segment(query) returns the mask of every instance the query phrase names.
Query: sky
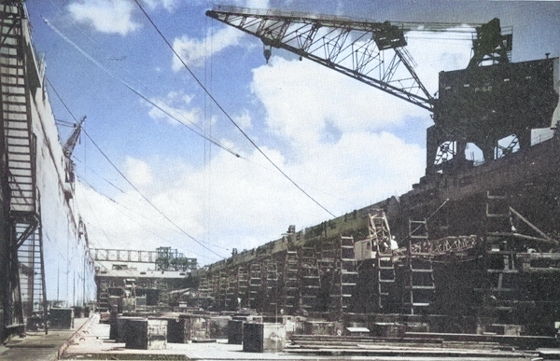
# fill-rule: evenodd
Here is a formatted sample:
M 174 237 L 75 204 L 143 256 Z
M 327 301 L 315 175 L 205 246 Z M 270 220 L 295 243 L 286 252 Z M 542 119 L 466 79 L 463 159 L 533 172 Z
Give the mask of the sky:
M 72 130 L 71 124 L 85 116 L 84 130 L 73 154 L 77 174 L 76 202 L 86 224 L 91 248 L 149 250 L 169 246 L 205 265 L 230 256 L 233 249 L 250 249 L 279 238 L 293 224 L 298 231 L 408 191 L 425 174 L 425 130 L 433 124 L 428 111 L 307 60 L 300 61 L 285 51 L 273 49 L 270 61 L 266 62 L 260 40 L 208 17 L 204 13 L 219 4 L 262 9 L 269 8 L 353 17 L 379 22 L 388 21 L 441 22 L 456 24 L 481 24 L 498 16 L 503 27 L 513 27 L 513 62 L 560 56 L 560 2 L 550 1 L 288 0 L 233 0 L 219 3 L 205 0 L 46 0 L 27 0 L 36 52 L 45 59 L 49 98 L 59 126 L 61 142 L 65 142 Z M 470 42 L 445 33 L 409 33 L 407 49 L 417 64 L 415 71 L 431 93 L 436 93 L 439 71 L 464 69 L 470 58 Z

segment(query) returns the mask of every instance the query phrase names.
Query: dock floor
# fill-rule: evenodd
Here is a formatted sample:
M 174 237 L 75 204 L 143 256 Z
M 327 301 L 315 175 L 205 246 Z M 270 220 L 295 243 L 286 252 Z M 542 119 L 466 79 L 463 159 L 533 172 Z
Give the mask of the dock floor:
M 243 346 L 228 344 L 226 340 L 219 339 L 215 342 L 205 343 L 167 343 L 166 349 L 156 350 L 138 350 L 126 349 L 124 343 L 118 343 L 109 339 L 110 325 L 99 323 L 99 315 L 94 314 L 88 319 L 76 319 L 74 328 L 70 330 L 50 330 L 48 334 L 42 333 L 29 333 L 24 337 L 15 337 L 0 348 L 0 360 L 13 361 L 90 360 L 169 360 L 173 361 L 192 360 L 218 361 L 229 360 L 252 361 L 263 360 L 374 360 L 378 361 L 385 360 L 415 360 L 419 361 L 430 360 L 471 360 L 482 361 L 489 360 L 522 361 L 548 359 L 560 360 L 560 349 L 555 349 L 520 351 L 511 350 L 457 349 L 413 348 L 403 346 L 365 345 L 356 344 L 355 347 L 319 347 L 315 349 L 286 347 L 283 352 L 267 353 L 253 353 L 243 352 Z

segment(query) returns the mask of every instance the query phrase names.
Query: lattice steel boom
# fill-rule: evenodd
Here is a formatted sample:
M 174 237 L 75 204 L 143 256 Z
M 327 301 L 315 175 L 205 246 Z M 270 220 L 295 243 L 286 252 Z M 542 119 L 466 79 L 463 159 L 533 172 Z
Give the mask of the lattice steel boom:
M 219 6 L 205 13 L 210 17 L 237 28 L 261 39 L 266 47 L 282 48 L 294 53 L 303 58 L 307 58 L 428 110 L 433 111 L 435 100 L 420 81 L 413 68 L 413 62 L 405 48 L 406 42 L 404 35 L 405 27 L 394 25 L 388 22 L 383 23 L 351 20 L 345 17 L 328 16 L 270 10 L 256 10 L 243 8 Z

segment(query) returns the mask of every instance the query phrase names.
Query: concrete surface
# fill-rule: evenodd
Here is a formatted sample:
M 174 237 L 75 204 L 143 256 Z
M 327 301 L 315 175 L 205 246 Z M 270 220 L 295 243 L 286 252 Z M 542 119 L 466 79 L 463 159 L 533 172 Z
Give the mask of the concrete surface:
M 220 361 L 225 360 L 255 361 L 280 360 L 389 360 L 400 361 L 409 360 L 420 361 L 435 360 L 440 361 L 455 360 L 469 360 L 484 361 L 488 360 L 521 361 L 548 359 L 560 359 L 560 350 L 554 349 L 524 352 L 515 351 L 481 350 L 422 348 L 401 346 L 371 345 L 356 344 L 353 348 L 337 348 L 335 344 L 330 348 L 307 349 L 299 348 L 287 349 L 283 352 L 269 353 L 248 353 L 242 351 L 243 345 L 229 345 L 226 340 L 208 343 L 189 343 L 185 344 L 169 343 L 164 350 L 138 350 L 126 349 L 124 343 L 117 343 L 109 338 L 110 325 L 99 323 L 99 315 L 93 313 L 90 319 L 76 319 L 74 328 L 70 330 L 50 330 L 48 335 L 41 333 L 28 333 L 25 337 L 12 339 L 6 345 L 0 346 L 0 360 L 13 361 L 48 361 L 60 359 L 67 360 L 169 360 L 173 361 L 192 360 Z
M 80 318 L 74 320 L 74 327 L 71 329 L 50 329 L 46 335 L 44 331 L 28 332 L 22 337 L 17 336 L 0 346 L 0 360 L 13 361 L 46 361 L 57 360 L 64 350 L 68 343 L 79 329 L 87 323 L 93 321 L 86 318 Z
M 99 316 L 95 315 L 91 321 L 80 330 L 63 355 L 63 359 L 80 360 L 99 360 L 103 359 L 136 360 L 204 360 L 208 361 L 237 360 L 255 361 L 260 360 L 405 360 L 459 360 L 474 359 L 478 361 L 489 360 L 530 360 L 539 356 L 537 352 L 517 352 L 488 350 L 442 349 L 395 347 L 386 347 L 382 345 L 358 345 L 354 348 L 342 350 L 338 348 L 316 350 L 302 349 L 292 349 L 287 352 L 265 353 L 248 353 L 242 351 L 243 345 L 229 345 L 226 340 L 208 343 L 188 343 L 184 344 L 168 343 L 166 348 L 162 350 L 136 350 L 126 349 L 124 343 L 117 343 L 109 338 L 110 325 L 97 322 Z

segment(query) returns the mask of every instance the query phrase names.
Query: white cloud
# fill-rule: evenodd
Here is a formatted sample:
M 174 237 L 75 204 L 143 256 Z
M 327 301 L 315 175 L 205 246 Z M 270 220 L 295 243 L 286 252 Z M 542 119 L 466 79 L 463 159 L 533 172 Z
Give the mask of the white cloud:
M 154 104 L 149 104 L 150 108 L 149 113 L 150 117 L 157 120 L 164 119 L 170 123 L 176 125 L 179 121 L 190 127 L 199 123 L 201 119 L 202 113 L 201 108 L 193 107 L 191 104 L 193 96 L 179 92 L 173 91 L 168 93 L 165 97 L 161 97 L 151 98 L 150 101 Z M 172 115 L 175 119 L 171 118 Z
M 176 0 L 143 0 L 152 10 L 156 9 L 160 6 L 166 10 L 166 11 L 171 12 L 175 10 L 178 6 L 180 1 Z
M 438 75 L 440 71 L 447 71 L 461 69 L 465 69 L 470 59 L 471 53 L 472 40 L 470 35 L 463 26 L 460 32 L 411 32 L 407 34 L 408 42 L 407 49 L 417 64 L 416 71 L 424 85 L 433 93 L 438 89 Z
M 398 102 L 396 106 L 391 96 L 334 71 L 307 60 L 301 61 L 289 61 L 282 58 L 275 58 L 268 66 L 263 66 L 254 70 L 253 92 L 263 103 L 268 112 L 267 124 L 278 135 L 290 140 L 299 145 L 304 144 L 313 146 L 323 139 L 328 124 L 342 132 L 361 130 L 376 130 L 389 126 L 402 123 L 406 116 L 421 115 L 426 113 L 403 101 Z
M 153 176 L 151 170 L 146 162 L 138 159 L 135 159 L 131 157 L 127 157 L 125 165 L 125 172 L 128 178 L 133 184 L 137 186 L 144 187 L 151 185 L 153 182 Z
M 241 114 L 233 117 L 234 120 L 238 126 L 239 126 L 243 129 L 248 129 L 252 128 L 251 116 L 247 110 L 244 110 Z
M 273 162 L 318 202 L 335 215 L 340 215 L 408 191 L 423 174 L 425 165 L 425 151 L 420 145 L 408 143 L 398 135 L 401 130 L 405 133 L 411 117 L 429 119 L 427 111 L 309 61 L 289 61 L 275 56 L 269 64 L 253 70 L 252 93 L 265 108 L 267 116 L 264 125 L 268 134 L 256 133 L 261 148 Z M 105 233 L 135 249 L 152 249 L 166 245 L 177 248 L 187 256 L 198 257 L 202 265 L 215 261 L 218 257 L 190 238 L 194 238 L 222 256 L 228 256 L 233 248 L 250 249 L 279 238 L 291 223 L 299 229 L 315 225 L 332 217 L 297 189 L 255 150 L 248 152 L 243 160 L 217 148 L 204 169 L 194 169 L 186 159 L 127 159 L 125 166 L 127 176 L 140 187 L 153 204 L 189 235 L 180 232 L 133 191 L 117 195 L 116 200 L 127 208 L 102 200 L 93 201 L 108 209 L 98 216 L 112 224 L 103 231 L 94 227 L 88 228 L 93 239 L 105 239 Z M 421 46 L 411 42 L 411 52 L 419 64 L 418 73 L 431 89 L 437 85 L 437 70 L 454 65 L 441 63 L 450 57 L 458 64 L 468 60 L 469 51 L 463 58 L 463 49 L 455 51 L 442 44 L 441 48 Z M 194 99 L 180 92 L 170 92 L 164 99 L 153 99 L 171 111 L 186 112 L 196 123 L 199 118 L 194 110 L 184 111 L 195 103 Z M 257 128 L 252 114 L 247 109 L 234 118 L 240 126 Z M 205 54 L 196 55 L 203 43 L 194 41 L 191 45 L 191 62 L 203 61 Z M 290 150 L 282 149 L 275 142 L 279 137 Z M 156 118 L 164 118 L 153 109 L 149 113 Z M 220 143 L 228 144 L 227 138 Z
M 144 161 L 128 159 L 125 167 L 127 175 L 158 208 L 191 236 L 200 241 L 219 246 L 210 248 L 227 257 L 232 248 L 250 249 L 280 237 L 290 224 L 296 224 L 299 229 L 317 224 L 332 217 L 296 188 L 255 151 L 244 160 L 235 158 L 223 151 L 218 151 L 206 169 L 195 170 L 171 161 L 149 164 Z M 423 171 L 423 151 L 420 147 L 408 144 L 388 133 L 357 132 L 344 134 L 336 144 L 319 146 L 297 163 L 289 164 L 279 151 L 262 146 L 262 150 L 289 176 L 331 212 L 340 215 L 392 195 L 404 193 Z M 124 207 L 113 204 L 99 216 L 112 224 L 105 231 L 112 239 L 123 240 L 136 239 L 138 243 L 131 243 L 130 248 L 154 249 L 165 242 L 191 256 L 198 257 L 203 264 L 214 261 L 217 257 L 177 230 L 133 190 L 115 197 Z M 104 239 L 106 235 L 94 228 L 89 230 L 93 239 Z M 174 176 L 160 170 L 176 168 Z M 143 214 L 146 218 L 140 218 L 137 214 Z
M 224 27 L 217 31 L 208 35 L 206 39 L 201 40 L 192 38 L 187 35 L 177 38 L 173 42 L 173 48 L 175 51 L 187 65 L 195 67 L 203 65 L 207 58 L 229 46 L 235 46 L 239 44 L 239 40 L 243 37 L 243 32 L 231 27 Z M 183 64 L 174 55 L 172 69 L 177 72 L 183 68 Z
M 251 8 L 260 9 L 268 8 L 269 6 L 269 0 L 234 0 L 233 3 L 236 6 Z
M 104 33 L 126 35 L 130 32 L 134 31 L 140 27 L 140 24 L 136 22 L 132 19 L 132 15 L 135 5 L 133 1 L 109 0 L 80 0 L 70 3 L 67 8 L 73 19 L 78 22 L 89 24 L 96 30 Z

